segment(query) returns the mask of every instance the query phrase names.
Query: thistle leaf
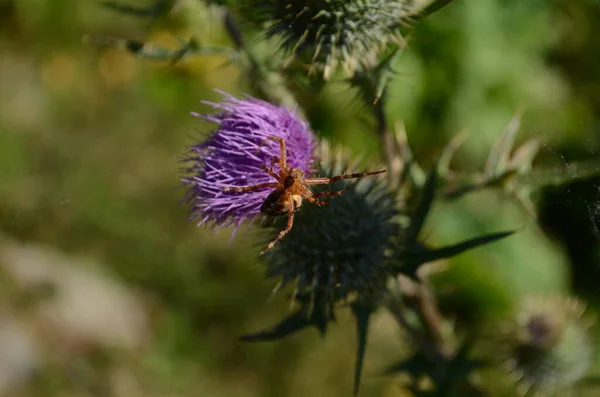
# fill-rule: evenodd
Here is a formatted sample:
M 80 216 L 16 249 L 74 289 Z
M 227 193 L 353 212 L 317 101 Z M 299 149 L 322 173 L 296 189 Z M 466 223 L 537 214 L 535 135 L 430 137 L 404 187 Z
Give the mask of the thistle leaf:
M 173 64 L 188 56 L 195 55 L 222 54 L 227 55 L 230 61 L 237 60 L 239 56 L 237 52 L 228 47 L 218 46 L 203 46 L 193 37 L 186 41 L 179 38 L 180 48 L 170 49 L 155 46 L 141 41 L 124 39 L 109 37 L 88 35 L 83 38 L 84 42 L 91 44 L 111 47 L 124 50 L 143 58 L 158 61 L 168 61 Z
M 419 235 L 431 208 L 435 197 L 435 191 L 437 186 L 438 172 L 438 164 L 436 163 L 430 171 L 424 185 L 421 198 L 413 214 L 407 234 L 408 238 L 407 241 L 412 242 L 417 241 Z
M 309 305 L 303 305 L 301 309 L 292 314 L 276 325 L 255 333 L 244 335 L 239 339 L 249 342 L 258 342 L 271 341 L 281 339 L 291 334 L 310 326 L 316 327 L 322 336 L 326 333 L 327 323 L 332 319 L 325 316 L 323 310 L 310 310 Z
M 520 146 L 515 152 L 510 162 L 510 167 L 513 168 L 518 169 L 519 173 L 525 173 L 531 170 L 533 162 L 539 150 L 540 146 L 539 140 L 535 139 L 531 139 Z
M 438 161 L 439 165 L 439 172 L 441 176 L 445 176 L 450 173 L 450 165 L 455 153 L 465 141 L 467 137 L 466 131 L 462 131 L 454 137 L 452 139 L 448 145 L 444 149 Z
M 367 337 L 369 323 L 370 317 L 375 310 L 374 306 L 363 301 L 356 301 L 351 306 L 356 321 L 357 343 L 357 353 L 354 380 L 354 396 L 358 395 L 366 349 Z
M 568 163 L 566 168 L 560 167 L 537 168 L 532 170 L 529 175 L 525 175 L 520 178 L 523 184 L 527 183 L 533 192 L 547 186 L 557 186 L 567 183 L 571 183 L 578 180 L 582 180 L 600 175 L 600 159 L 594 158 L 585 160 Z
M 429 360 L 421 353 L 417 352 L 408 358 L 400 361 L 390 366 L 385 370 L 385 374 L 391 375 L 398 373 L 407 373 L 414 379 L 418 378 L 422 375 L 426 373 L 431 368 L 431 364 Z
M 517 231 L 506 231 L 504 232 L 492 233 L 478 237 L 453 245 L 441 248 L 431 249 L 421 246 L 420 248 L 411 250 L 404 254 L 407 258 L 402 263 L 401 272 L 407 276 L 414 277 L 417 270 L 422 264 L 438 260 L 452 257 L 474 248 L 502 239 L 511 235 Z
M 411 376 L 413 388 L 418 395 L 445 396 L 464 380 L 470 376 L 474 371 L 488 364 L 484 361 L 467 358 L 472 344 L 471 342 L 464 342 L 459 350 L 454 354 L 448 357 L 440 357 L 435 360 L 430 359 L 420 350 L 416 351 L 413 355 L 408 358 L 390 366 L 385 373 L 388 374 L 405 373 Z M 421 390 L 416 386 L 416 382 L 425 375 L 431 379 L 435 388 L 435 392 L 431 392 Z
M 452 389 L 470 376 L 475 370 L 480 369 L 489 364 L 486 361 L 477 359 L 470 359 L 468 356 L 475 339 L 469 339 L 463 342 L 459 350 L 454 354 L 452 358 L 448 360 L 444 371 L 439 371 L 442 375 L 437 381 L 437 389 L 444 392 Z
M 425 183 L 426 175 L 417 162 L 413 153 L 409 145 L 404 123 L 398 121 L 395 124 L 393 131 L 393 144 L 397 153 L 397 160 L 400 167 L 399 171 L 393 175 L 399 174 L 398 184 L 401 185 L 410 179 L 413 184 L 420 187 Z
M 491 177 L 496 176 L 506 171 L 506 170 L 509 165 L 511 152 L 515 141 L 515 138 L 520 126 L 521 114 L 517 114 L 506 127 L 505 129 L 497 140 L 489 155 L 484 171 L 484 175 Z

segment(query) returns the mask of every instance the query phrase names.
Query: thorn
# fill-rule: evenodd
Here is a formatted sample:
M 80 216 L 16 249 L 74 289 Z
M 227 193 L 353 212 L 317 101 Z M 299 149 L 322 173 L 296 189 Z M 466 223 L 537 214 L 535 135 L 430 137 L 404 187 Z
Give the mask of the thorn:
M 468 136 L 467 130 L 463 129 L 463 130 L 453 137 L 449 144 L 445 148 L 440 156 L 439 163 L 439 168 L 440 174 L 444 175 L 450 172 L 450 165 L 454 155 L 458 149 L 462 146 Z
M 519 129 L 522 116 L 522 111 L 518 110 L 516 113 L 500 135 L 489 154 L 488 159 L 484 168 L 484 175 L 488 176 L 497 175 L 507 170 L 516 135 Z

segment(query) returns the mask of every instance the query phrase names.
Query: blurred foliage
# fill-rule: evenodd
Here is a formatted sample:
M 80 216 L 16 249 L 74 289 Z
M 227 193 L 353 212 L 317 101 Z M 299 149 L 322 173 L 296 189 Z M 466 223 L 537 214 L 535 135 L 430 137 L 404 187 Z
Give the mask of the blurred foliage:
M 177 63 L 152 61 L 113 47 L 89 45 L 81 40 L 86 35 L 125 38 L 175 50 L 193 36 L 202 46 L 232 46 L 219 8 L 197 1 L 175 2 L 154 15 L 139 17 L 119 13 L 93 1 L 55 0 L 0 0 L 0 278 L 2 310 L 0 346 L 22 346 L 0 360 L 0 368 L 19 366 L 10 383 L 0 376 L 0 393 L 17 396 L 99 395 L 122 396 L 350 396 L 355 338 L 350 315 L 340 315 L 322 341 L 316 332 L 306 332 L 273 344 L 242 344 L 237 337 L 276 322 L 288 309 L 282 299 L 266 305 L 273 284 L 263 280 L 263 267 L 255 261 L 257 250 L 252 233 L 240 230 L 232 247 L 228 230 L 212 236 L 188 222 L 179 187 L 177 156 L 211 127 L 188 114 L 209 111 L 198 101 L 217 99 L 213 87 L 234 93 L 259 91 L 239 61 L 221 52 L 182 57 Z M 535 137 L 543 142 L 536 164 L 562 167 L 575 183 L 547 189 L 534 196 L 540 223 L 500 191 L 484 190 L 434 207 L 423 230 L 426 242 L 437 248 L 500 230 L 524 229 L 511 238 L 455 257 L 433 279 L 442 310 L 463 326 L 490 324 L 527 293 L 576 293 L 589 301 L 594 312 L 600 303 L 596 281 L 600 275 L 600 238 L 597 231 L 600 179 L 579 180 L 566 163 L 598 157 L 600 146 L 600 70 L 594 56 L 600 42 L 600 3 L 595 0 L 490 0 L 458 1 L 418 23 L 407 38 L 410 47 L 395 57 L 385 110 L 390 124 L 404 120 L 410 145 L 420 163 L 431 165 L 443 147 L 463 128 L 470 135 L 453 160 L 452 168 L 478 170 L 501 132 L 519 109 L 524 109 L 518 144 Z M 147 330 L 130 345 L 75 333 L 81 323 L 47 321 L 51 313 L 61 313 L 91 291 L 83 275 L 73 281 L 80 289 L 68 289 L 55 272 L 75 273 L 66 265 L 101 272 L 141 304 Z M 377 157 L 375 123 L 364 110 L 351 83 L 338 76 L 321 91 L 301 91 L 294 81 L 287 82 L 311 124 L 321 137 L 348 145 L 358 156 Z M 378 376 L 410 348 L 403 344 L 395 321 L 381 311 L 372 316 L 361 396 L 408 396 L 400 378 Z M 90 303 L 76 320 L 95 319 L 108 330 L 119 326 L 120 317 L 112 317 Z M 272 45 L 251 38 L 255 59 L 272 58 Z M 597 381 L 578 390 L 578 396 L 598 395 Z M 131 7 L 145 9 L 152 1 L 129 0 Z M 60 302 L 45 290 L 47 282 L 59 292 Z M 511 395 L 498 381 L 498 396 Z M 108 289 L 105 296 L 122 296 Z

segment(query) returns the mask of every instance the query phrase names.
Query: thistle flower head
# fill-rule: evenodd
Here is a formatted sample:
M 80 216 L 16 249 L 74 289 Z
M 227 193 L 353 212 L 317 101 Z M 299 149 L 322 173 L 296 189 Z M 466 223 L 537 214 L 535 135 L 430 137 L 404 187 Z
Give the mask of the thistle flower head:
M 414 5 L 414 1 L 404 0 L 247 0 L 249 11 L 257 21 L 267 24 L 267 36 L 275 36 L 281 39 L 282 47 L 295 55 L 302 56 L 321 71 L 326 80 L 338 64 L 342 65 L 347 75 L 352 76 L 356 70 L 376 64 L 377 56 L 389 43 L 401 43 L 401 37 L 397 29 L 407 22 Z
M 207 139 L 190 147 L 183 160 L 188 164 L 186 175 L 182 180 L 187 188 L 187 200 L 190 205 L 193 217 L 199 224 L 207 224 L 216 227 L 232 225 L 239 226 L 243 221 L 259 214 L 261 205 L 271 190 L 264 189 L 241 194 L 225 190 L 226 187 L 245 186 L 273 182 L 272 178 L 260 167 L 269 165 L 273 157 L 279 155 L 279 146 L 274 142 L 265 139 L 270 136 L 282 137 L 286 143 L 288 162 L 291 167 L 300 168 L 310 175 L 316 141 L 307 123 L 302 120 L 291 110 L 253 98 L 239 99 L 221 92 L 225 100 L 220 103 L 203 102 L 221 111 L 213 116 L 193 114 L 219 125 Z
M 276 247 L 265 255 L 269 277 L 280 277 L 280 287 L 296 281 L 296 295 L 317 297 L 327 302 L 316 302 L 329 312 L 335 302 L 347 298 L 352 294 L 364 297 L 372 292 L 376 293 L 384 289 L 389 270 L 387 262 L 393 238 L 398 230 L 395 220 L 397 214 L 393 196 L 378 177 L 368 176 L 356 180 L 341 181 L 328 185 L 320 185 L 312 188 L 314 192 L 347 190 L 343 195 L 331 198 L 330 203 L 322 207 L 307 203 L 295 214 L 294 227 Z M 326 144 L 322 144 L 319 175 L 329 177 L 362 170 L 349 166 L 340 152 L 333 154 Z M 282 223 L 279 219 L 272 230 L 274 234 L 281 230 Z
M 521 395 L 533 396 L 540 395 L 546 396 L 572 385 L 584 376 L 591 363 L 591 345 L 586 332 L 586 328 L 582 322 L 583 305 L 575 299 L 545 298 L 536 298 L 532 297 L 524 301 L 520 311 L 505 334 L 504 359 L 507 366 L 518 382 L 518 389 Z

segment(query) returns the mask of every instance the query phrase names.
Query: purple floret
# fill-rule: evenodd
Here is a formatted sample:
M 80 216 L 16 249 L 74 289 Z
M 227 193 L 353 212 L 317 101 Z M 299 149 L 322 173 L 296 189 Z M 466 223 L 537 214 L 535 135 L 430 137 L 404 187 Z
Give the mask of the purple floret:
M 282 137 L 286 143 L 288 166 L 303 169 L 307 175 L 312 174 L 312 162 L 316 141 L 307 123 L 299 118 L 293 111 L 253 98 L 239 99 L 218 90 L 225 97 L 222 103 L 202 102 L 222 111 L 214 116 L 192 114 L 218 124 L 218 128 L 212 132 L 207 139 L 189 148 L 184 160 L 189 163 L 186 177 L 182 178 L 187 190 L 187 199 L 190 205 L 193 219 L 200 225 L 205 224 L 216 227 L 233 225 L 237 227 L 245 220 L 254 217 L 260 213 L 259 208 L 267 196 L 273 189 L 267 188 L 256 191 L 239 193 L 224 190 L 223 187 L 246 186 L 277 181 L 261 169 L 262 164 L 270 166 L 272 157 L 279 156 L 279 147 L 277 142 L 264 139 L 269 136 Z M 280 170 L 276 164 L 275 171 Z

